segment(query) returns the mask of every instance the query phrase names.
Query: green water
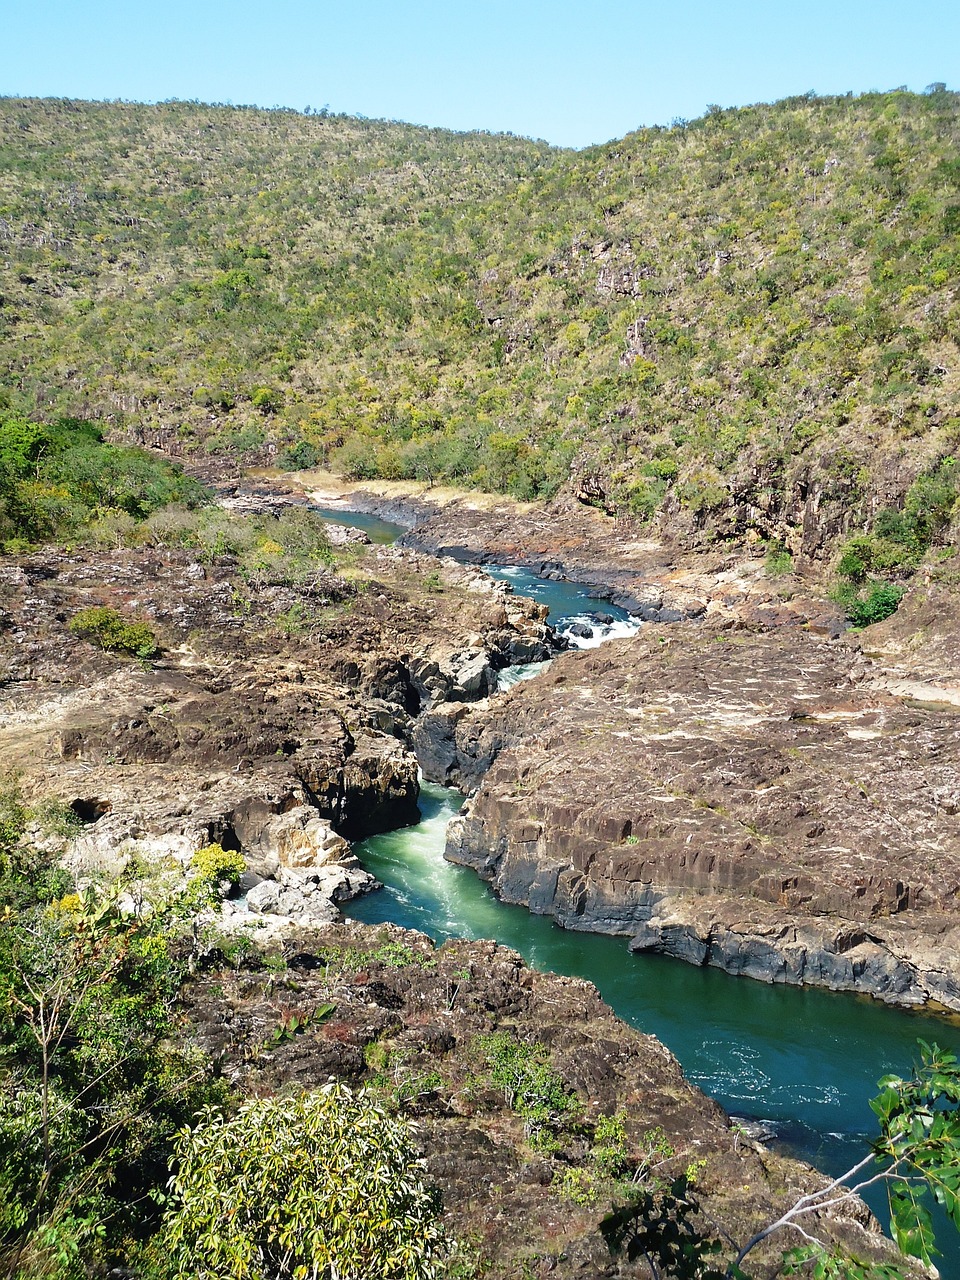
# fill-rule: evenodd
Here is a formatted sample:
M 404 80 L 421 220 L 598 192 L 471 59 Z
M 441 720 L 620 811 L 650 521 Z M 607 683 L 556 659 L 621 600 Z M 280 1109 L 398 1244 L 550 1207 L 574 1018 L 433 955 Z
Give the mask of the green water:
M 630 954 L 624 939 L 566 931 L 522 908 L 501 903 L 474 872 L 443 861 L 446 825 L 463 801 L 457 792 L 425 784 L 420 799 L 421 824 L 376 837 L 357 847 L 363 863 L 386 887 L 348 905 L 347 915 L 372 923 L 387 921 L 422 931 L 439 942 L 453 937 L 494 938 L 518 951 L 533 968 L 590 979 L 621 1018 L 664 1042 L 678 1057 L 688 1078 L 721 1103 L 728 1112 L 768 1123 L 782 1148 L 836 1176 L 860 1159 L 876 1124 L 868 1103 L 884 1073 L 908 1074 L 920 1037 L 960 1053 L 960 1022 L 885 1006 L 865 996 L 762 983 L 660 957 Z M 549 607 L 551 623 L 560 628 L 598 609 L 610 615 L 610 625 L 597 629 L 587 645 L 634 631 L 638 624 L 623 610 L 595 599 L 589 585 L 547 581 L 521 566 L 484 566 L 490 574 Z M 326 519 L 366 529 L 374 542 L 393 542 L 403 528 L 363 513 L 322 509 Z M 937 1236 L 944 1254 L 937 1262 L 944 1280 L 960 1280 L 960 1247 L 952 1227 L 937 1214 Z M 536 674 L 536 666 L 503 672 L 504 686 Z M 866 1197 L 879 1218 L 885 1221 L 882 1193 Z
M 383 519 L 373 514 L 346 510 L 346 509 L 311 506 L 311 510 L 327 522 L 365 531 L 373 544 L 388 545 L 394 543 L 401 535 L 407 531 L 406 527 Z
M 457 792 L 425 784 L 421 796 L 422 823 L 365 841 L 356 849 L 363 863 L 386 887 L 348 905 L 349 916 L 368 922 L 388 921 L 422 931 L 439 942 L 453 937 L 494 938 L 518 951 L 535 968 L 589 979 L 624 1021 L 661 1039 L 678 1056 L 687 1076 L 734 1114 L 770 1122 L 782 1147 L 833 1174 L 841 1172 L 859 1159 L 874 1123 L 868 1104 L 881 1074 L 909 1072 L 919 1036 L 960 1052 L 960 1026 L 926 1014 L 887 1007 L 867 997 L 758 982 L 660 957 L 630 954 L 624 939 L 566 931 L 522 908 L 501 903 L 473 871 L 446 862 L 442 856 L 446 824 L 462 803 Z M 939 1262 L 944 1280 L 960 1280 L 960 1252 L 946 1225 L 937 1231 L 943 1247 L 953 1253 Z M 882 1217 L 882 1201 L 873 1206 Z

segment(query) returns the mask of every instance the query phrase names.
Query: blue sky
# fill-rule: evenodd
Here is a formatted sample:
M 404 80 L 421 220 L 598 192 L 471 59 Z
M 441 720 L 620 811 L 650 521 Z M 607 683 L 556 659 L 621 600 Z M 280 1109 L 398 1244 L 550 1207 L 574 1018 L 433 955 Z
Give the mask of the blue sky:
M 641 126 L 701 115 L 707 104 L 740 105 L 806 92 L 839 93 L 906 86 L 917 91 L 937 80 L 960 88 L 960 4 L 933 0 L 814 0 L 791 4 L 738 0 L 693 0 L 680 4 L 596 0 L 590 5 L 562 0 L 392 0 L 367 1 L 241 0 L 0 0 L 0 94 L 153 100 L 170 98 L 317 108 L 461 129 L 508 131 L 574 147 L 604 141 Z

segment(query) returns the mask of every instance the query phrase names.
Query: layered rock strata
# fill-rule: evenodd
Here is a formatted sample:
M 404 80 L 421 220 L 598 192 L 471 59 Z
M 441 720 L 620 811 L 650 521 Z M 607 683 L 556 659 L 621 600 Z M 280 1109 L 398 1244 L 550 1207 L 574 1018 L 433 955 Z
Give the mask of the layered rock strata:
M 626 935 L 632 946 L 766 980 L 866 991 L 897 1004 L 932 1002 L 960 1011 L 960 714 L 936 686 L 926 686 L 928 702 L 891 693 L 889 672 L 852 643 L 801 633 L 649 627 L 632 639 L 556 659 L 548 672 L 481 711 L 442 707 L 420 722 L 421 756 L 434 774 L 473 794 L 448 833 L 447 857 L 475 868 L 504 899 L 553 916 L 565 927 Z

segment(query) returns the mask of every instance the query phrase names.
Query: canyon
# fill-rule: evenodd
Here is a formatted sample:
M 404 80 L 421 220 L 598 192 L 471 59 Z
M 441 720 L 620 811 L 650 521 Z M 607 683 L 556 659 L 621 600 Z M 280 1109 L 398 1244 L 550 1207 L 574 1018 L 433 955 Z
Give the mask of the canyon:
M 447 855 L 476 868 L 504 898 L 552 915 L 567 928 L 625 934 L 633 946 L 771 981 L 812 982 L 870 992 L 892 1001 L 956 1006 L 950 882 L 956 737 L 950 688 L 942 685 L 939 706 L 919 702 L 949 641 L 928 638 L 922 658 L 902 617 L 886 638 L 900 665 L 868 656 L 814 589 L 785 598 L 757 561 L 717 558 L 682 564 L 660 550 L 615 586 L 617 599 L 658 609 L 633 638 L 571 652 L 546 623 L 546 609 L 494 582 L 479 568 L 405 546 L 370 546 L 305 582 L 244 582 L 229 559 L 166 547 L 34 552 L 3 565 L 4 705 L 0 760 L 32 797 L 55 796 L 82 821 L 66 855 L 78 875 L 137 874 L 150 862 L 182 876 L 195 850 L 211 841 L 244 854 L 243 897 L 227 901 L 206 925 L 262 949 L 279 948 L 299 1005 L 332 994 L 338 1017 L 253 1058 L 266 1076 L 255 1084 L 244 1042 L 274 1020 L 283 983 L 258 977 L 260 961 L 213 967 L 191 996 L 194 1031 L 244 1089 L 337 1075 L 358 1083 L 370 1075 L 363 1046 L 396 1040 L 406 1066 L 435 1067 L 449 1084 L 423 1105 L 431 1171 L 452 1205 L 458 1230 L 479 1231 L 496 1258 L 491 1275 L 510 1276 L 521 1257 L 556 1274 L 634 1274 L 604 1253 L 595 1208 L 558 1208 L 554 1162 L 522 1156 L 523 1133 L 491 1104 L 462 1106 L 458 1084 L 477 1035 L 500 1026 L 540 1045 L 589 1108 L 628 1098 L 633 1137 L 660 1128 L 671 1151 L 706 1163 L 698 1194 L 709 1220 L 740 1237 L 818 1180 L 818 1175 L 746 1137 L 682 1077 L 670 1052 L 615 1020 L 590 984 L 535 973 L 495 944 L 452 944 L 396 983 L 391 964 L 370 959 L 335 990 L 311 990 L 311 956 L 344 946 L 376 951 L 387 939 L 430 957 L 428 940 L 338 921 L 340 904 L 375 885 L 349 843 L 417 820 L 418 772 L 467 792 L 465 813 L 450 824 Z M 506 542 L 551 574 L 605 570 L 597 543 L 566 561 L 558 539 L 528 545 L 536 512 L 512 528 L 507 507 L 484 542 L 485 515 L 465 503 L 461 537 L 437 552 L 471 544 L 479 563 L 503 559 Z M 68 618 L 93 604 L 147 619 L 162 642 L 154 662 L 103 652 L 68 631 Z M 821 1229 L 880 1258 L 887 1248 L 861 1207 Z M 550 663 L 537 678 L 498 693 L 499 672 L 518 663 Z M 501 1171 L 489 1194 L 467 1196 L 465 1185 L 488 1165 Z M 591 515 L 585 541 L 633 534 Z M 454 997 L 453 965 L 472 983 Z M 376 495 L 352 494 L 354 504 L 377 506 Z M 442 515 L 456 533 L 456 509 Z
M 476 869 L 504 899 L 553 916 L 565 927 L 626 935 L 631 946 L 757 978 L 866 992 L 892 1003 L 959 1009 L 960 847 L 957 836 L 960 687 L 952 676 L 957 658 L 957 600 L 951 584 L 919 580 L 892 618 L 863 632 L 849 631 L 810 562 L 784 583 L 766 572 L 758 555 L 694 555 L 644 537 L 628 521 L 568 511 L 488 510 L 467 500 L 430 504 L 421 493 L 411 505 L 419 520 L 404 542 L 478 563 L 522 563 L 549 577 L 576 577 L 646 620 L 636 636 L 561 655 L 535 680 L 479 705 L 440 701 L 420 715 L 412 736 L 425 778 L 466 792 L 468 805 L 451 827 L 446 856 Z M 394 515 L 404 507 L 366 494 L 352 500 Z

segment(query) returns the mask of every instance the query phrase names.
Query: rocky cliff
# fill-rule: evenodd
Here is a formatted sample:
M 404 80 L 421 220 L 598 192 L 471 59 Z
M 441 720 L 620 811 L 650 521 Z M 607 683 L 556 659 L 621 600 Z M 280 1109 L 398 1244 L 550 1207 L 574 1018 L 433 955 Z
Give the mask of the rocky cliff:
M 472 794 L 462 816 L 451 825 L 446 856 L 476 868 L 504 898 L 553 915 L 565 926 L 627 935 L 632 945 L 763 979 L 862 990 L 899 1003 L 933 1002 L 960 1009 L 960 842 L 957 829 L 960 710 L 956 688 L 913 681 L 905 698 L 885 666 L 867 656 L 857 641 L 823 639 L 802 631 L 767 632 L 650 627 L 630 641 L 611 642 L 599 650 L 562 656 L 531 686 L 519 686 L 482 714 L 444 712 L 435 742 L 446 771 Z
M 851 632 L 815 566 L 798 564 L 786 580 L 769 574 L 760 555 L 686 554 L 668 541 L 650 540 L 630 520 L 519 503 L 497 504 L 449 491 L 380 484 L 351 495 L 351 503 L 414 524 L 404 541 L 434 554 L 454 554 L 471 563 L 513 563 L 591 583 L 650 623 L 634 641 L 610 642 L 599 651 L 566 654 L 532 684 L 475 707 L 439 696 L 416 720 L 411 739 L 427 779 L 463 788 L 471 800 L 450 831 L 448 857 L 475 867 L 504 898 L 553 915 L 567 927 L 624 934 L 633 945 L 769 981 L 802 982 L 870 992 L 892 1002 L 960 1007 L 960 969 L 955 962 L 960 854 L 955 817 L 960 691 L 953 674 L 959 659 L 960 608 L 948 569 L 920 576 L 894 616 L 860 634 Z
M 115 871 L 136 858 L 188 860 L 210 841 L 244 852 L 248 869 L 245 888 L 280 875 L 285 895 L 264 897 L 271 914 L 289 906 L 321 919 L 337 916 L 330 899 L 348 897 L 372 883 L 349 853 L 348 840 L 418 821 L 418 763 L 409 745 L 413 715 L 435 698 L 472 700 L 489 691 L 514 652 L 551 651 L 538 606 L 509 598 L 484 576 L 386 548 L 368 552 L 348 577 L 325 571 L 304 584 L 244 582 L 227 556 L 202 562 L 189 552 L 166 549 L 39 553 L 1 566 L 3 667 L 0 769 L 17 774 L 30 795 L 63 801 L 83 824 L 69 854 L 78 871 Z M 148 662 L 103 650 L 69 631 L 70 618 L 94 605 L 148 622 L 161 642 L 160 654 Z

